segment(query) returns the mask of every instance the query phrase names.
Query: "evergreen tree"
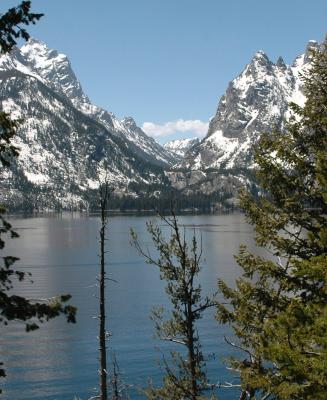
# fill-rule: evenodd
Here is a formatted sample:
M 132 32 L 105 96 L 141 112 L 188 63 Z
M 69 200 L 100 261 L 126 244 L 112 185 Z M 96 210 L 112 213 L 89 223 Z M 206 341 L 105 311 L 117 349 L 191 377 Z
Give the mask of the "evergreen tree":
M 165 357 L 163 363 L 165 374 L 162 387 L 157 388 L 152 385 L 145 391 L 146 397 L 151 400 L 179 400 L 183 399 L 196 400 L 204 399 L 204 393 L 210 389 L 206 375 L 204 358 L 196 326 L 197 321 L 203 316 L 203 312 L 214 304 L 210 298 L 203 298 L 201 294 L 201 287 L 196 281 L 200 268 L 202 251 L 194 235 L 191 244 L 186 243 L 185 231 L 181 232 L 176 216 L 173 211 L 171 218 L 160 216 L 162 221 L 171 229 L 171 237 L 167 240 L 159 227 L 151 222 L 147 223 L 147 228 L 158 254 L 157 258 L 141 247 L 136 234 L 132 231 L 132 243 L 149 264 L 155 265 L 159 268 L 161 279 L 166 281 L 166 292 L 171 302 L 173 309 L 169 320 L 164 319 L 164 310 L 160 308 L 153 311 L 152 317 L 155 323 L 158 337 L 163 340 L 169 341 L 184 347 L 185 352 L 171 351 L 171 364 Z
M 4 54 L 10 52 L 15 45 L 17 44 L 17 40 L 21 38 L 27 41 L 30 37 L 29 33 L 26 31 L 25 26 L 36 23 L 43 15 L 39 13 L 31 13 L 31 1 L 23 1 L 16 7 L 11 8 L 5 13 L 0 16 L 0 52 Z
M 14 265 L 18 259 L 16 256 L 0 256 L 0 323 L 8 325 L 9 321 L 16 320 L 24 321 L 27 332 L 38 328 L 40 323 L 49 320 L 62 314 L 66 316 L 68 322 L 75 322 L 75 315 L 76 309 L 69 305 L 63 305 L 70 299 L 70 295 L 64 295 L 44 301 L 33 301 L 18 295 L 11 294 L 15 280 L 21 281 L 26 278 L 26 273 L 16 269 Z M 18 7 L 10 9 L 4 14 L 0 16 L 0 39 L 1 53 L 8 53 L 16 43 L 16 39 L 21 38 L 27 40 L 29 36 L 25 29 L 21 25 L 28 25 L 38 20 L 43 14 L 35 14 L 30 12 L 31 1 L 24 1 Z M 14 158 L 18 156 L 18 148 L 12 144 L 12 140 L 19 125 L 19 121 L 14 121 L 10 119 L 10 115 L 4 112 L 0 112 L 0 163 L 3 168 L 8 168 Z M 12 228 L 11 224 L 6 220 L 4 207 L 0 206 L 0 250 L 3 251 L 5 244 L 5 238 L 9 238 L 13 239 L 19 236 Z M 0 377 L 4 377 L 6 373 L 0 362 Z
M 217 313 L 218 320 L 231 325 L 238 339 L 236 346 L 244 351 L 243 359 L 231 359 L 231 366 L 240 373 L 242 388 L 241 399 L 304 399 L 321 400 L 326 399 L 327 383 L 327 292 L 326 284 L 327 272 L 327 76 L 327 41 L 313 53 L 311 67 L 303 78 L 304 90 L 307 99 L 304 108 L 291 103 L 293 115 L 286 125 L 286 132 L 276 132 L 272 134 L 263 134 L 255 150 L 255 159 L 258 169 L 258 178 L 263 191 L 256 200 L 244 190 L 241 195 L 241 204 L 250 223 L 254 225 L 257 244 L 265 248 L 271 255 L 268 259 L 251 254 L 245 247 L 241 247 L 237 260 L 244 272 L 241 278 L 237 280 L 235 290 L 220 281 L 219 286 L 228 304 L 220 304 Z

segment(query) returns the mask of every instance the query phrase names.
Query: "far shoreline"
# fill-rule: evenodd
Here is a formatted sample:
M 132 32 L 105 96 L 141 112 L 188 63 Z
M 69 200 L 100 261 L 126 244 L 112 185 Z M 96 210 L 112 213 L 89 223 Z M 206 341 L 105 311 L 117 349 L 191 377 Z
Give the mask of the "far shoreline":
M 7 212 L 6 214 L 8 219 L 29 218 L 44 218 L 48 217 L 59 218 L 86 218 L 91 217 L 91 218 L 100 216 L 100 211 L 96 210 L 87 211 L 79 210 L 69 211 L 71 210 L 64 210 L 60 211 L 56 210 L 45 210 L 41 211 L 32 211 L 34 212 L 17 211 Z M 166 215 L 171 214 L 171 210 L 167 209 L 163 210 L 125 210 L 109 209 L 108 213 L 110 217 L 123 216 L 153 216 L 159 213 Z M 233 209 L 229 209 L 210 211 L 199 210 L 183 209 L 176 211 L 176 216 L 205 215 L 213 215 L 243 214 L 240 208 L 234 208 Z

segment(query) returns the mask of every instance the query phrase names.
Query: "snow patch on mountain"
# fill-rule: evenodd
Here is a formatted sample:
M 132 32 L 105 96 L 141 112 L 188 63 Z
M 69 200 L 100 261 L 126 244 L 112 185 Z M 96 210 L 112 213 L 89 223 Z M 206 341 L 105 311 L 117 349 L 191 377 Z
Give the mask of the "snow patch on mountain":
M 35 39 L 30 39 L 21 49 L 21 53 L 30 68 L 43 79 L 46 84 L 58 93 L 62 94 L 71 100 L 73 104 L 76 108 L 99 122 L 109 129 L 122 140 L 126 142 L 126 147 L 133 148 L 140 156 L 144 155 L 145 161 L 152 161 L 159 165 L 168 165 L 176 161 L 172 153 L 168 152 L 153 139 L 149 137 L 136 125 L 135 121 L 128 117 L 121 121 L 112 113 L 92 104 L 83 91 L 82 87 L 74 72 L 67 56 L 52 49 L 49 49 L 45 43 Z
M 97 189 L 100 179 L 107 178 L 119 193 L 138 196 L 142 187 L 156 187 L 156 194 L 160 185 L 170 185 L 186 194 L 197 192 L 208 194 L 215 192 L 234 197 L 237 189 L 242 185 L 251 183 L 249 172 L 253 167 L 252 146 L 258 139 L 261 132 L 284 128 L 284 123 L 290 114 L 289 101 L 302 105 L 305 101 L 301 77 L 310 67 L 311 56 L 310 51 L 319 45 L 310 40 L 305 53 L 296 58 L 291 65 L 286 65 L 281 57 L 274 64 L 263 51 L 258 51 L 239 76 L 229 83 L 226 92 L 221 98 L 215 115 L 210 121 L 207 135 L 202 139 L 187 139 L 171 141 L 162 146 L 144 132 L 130 116 L 120 120 L 113 113 L 94 105 L 83 91 L 67 56 L 47 47 L 45 43 L 32 39 L 21 48 L 0 57 L 0 99 L 1 109 L 10 113 L 14 119 L 23 119 L 14 143 L 20 148 L 20 155 L 11 173 L 4 172 L 0 177 L 4 189 L 0 195 L 0 201 L 16 196 L 21 201 L 46 198 L 47 204 L 54 204 L 66 207 L 88 204 L 90 191 Z M 195 125 L 202 129 L 207 124 L 200 121 L 188 121 L 180 120 L 160 126 L 153 125 L 149 127 L 157 132 L 167 133 L 177 128 L 186 133 Z
M 185 139 L 178 139 L 170 141 L 165 144 L 164 143 L 164 148 L 175 154 L 180 157 L 184 157 L 185 153 L 192 147 L 200 143 L 200 139 L 198 138 L 189 138 Z
M 309 41 L 305 53 L 297 57 L 291 65 L 287 65 L 280 56 L 275 64 L 263 51 L 258 51 L 249 63 L 239 75 L 229 83 L 225 94 L 220 98 L 215 116 L 211 119 L 207 135 L 198 145 L 192 147 L 186 151 L 184 159 L 169 172 L 168 176 L 172 185 L 185 193 L 201 191 L 207 194 L 215 192 L 220 193 L 224 196 L 228 193 L 233 197 L 241 185 L 251 185 L 252 170 L 254 166 L 252 155 L 252 149 L 262 132 L 269 132 L 277 129 L 283 131 L 286 119 L 292 114 L 288 103 L 293 102 L 301 106 L 305 103 L 302 78 L 309 69 L 312 56 L 311 50 L 319 47 L 316 41 Z M 202 175 L 197 173 L 201 171 Z
M 53 207 L 86 207 L 89 201 L 89 191 L 98 188 L 100 180 L 106 178 L 118 193 L 136 196 L 149 185 L 162 185 L 165 180 L 163 169 L 176 161 L 176 157 L 157 143 L 153 138 L 149 138 L 136 124 L 132 118 L 126 118 L 120 122 L 112 113 L 91 104 L 75 75 L 66 56 L 48 48 L 44 43 L 31 39 L 20 50 L 16 47 L 12 53 L 0 57 L 0 99 L 1 109 L 9 113 L 13 119 L 23 119 L 13 143 L 20 149 L 20 155 L 13 165 L 11 175 L 1 174 L 0 179 L 4 189 L 0 196 L 0 201 L 21 204 L 28 201 L 29 205 L 38 202 Z
M 90 103 L 88 98 L 83 91 L 81 85 L 72 69 L 70 62 L 67 56 L 54 50 L 49 48 L 44 42 L 31 38 L 20 49 L 22 55 L 27 62 L 28 66 L 47 82 L 48 86 L 69 98 L 74 103 L 83 101 L 82 102 Z
M 230 82 L 224 96 L 220 99 L 216 114 L 210 123 L 208 134 L 196 148 L 186 153 L 185 158 L 180 165 L 181 168 L 197 169 L 220 168 L 251 168 L 252 163 L 251 148 L 262 132 L 283 128 L 284 121 L 290 116 L 289 102 L 294 102 L 302 106 L 306 100 L 302 90 L 301 76 L 310 68 L 310 51 L 318 46 L 317 42 L 310 41 L 305 53 L 296 58 L 292 65 L 286 65 L 281 57 L 274 64 L 263 51 L 258 51 L 239 76 Z

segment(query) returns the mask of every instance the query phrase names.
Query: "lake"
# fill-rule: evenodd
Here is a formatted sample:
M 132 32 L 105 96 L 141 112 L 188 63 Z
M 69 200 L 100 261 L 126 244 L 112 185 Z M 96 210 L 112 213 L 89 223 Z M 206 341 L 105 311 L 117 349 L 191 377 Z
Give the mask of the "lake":
M 67 324 L 63 318 L 58 318 L 42 326 L 37 332 L 25 333 L 22 324 L 13 323 L 7 328 L 1 327 L 0 352 L 7 371 L 7 379 L 1 382 L 4 389 L 3 399 L 14 400 L 72 400 L 76 397 L 85 400 L 96 394 L 95 388 L 98 384 L 98 345 L 97 340 L 98 326 L 96 316 L 98 312 L 96 278 L 98 271 L 98 234 L 100 222 L 98 217 L 64 214 L 54 216 L 12 219 L 12 223 L 20 235 L 19 239 L 7 240 L 7 253 L 21 258 L 18 265 L 24 270 L 32 273 L 33 284 L 27 281 L 15 286 L 18 293 L 30 298 L 46 298 L 69 292 L 72 296 L 71 303 L 78 307 L 77 325 Z M 152 307 L 162 305 L 170 307 L 156 267 L 148 265 L 130 244 L 130 227 L 137 231 L 141 243 L 151 249 L 151 242 L 145 227 L 146 221 L 154 217 L 136 216 L 113 216 L 110 220 L 108 232 L 107 272 L 117 282 L 109 281 L 107 288 L 107 327 L 112 335 L 108 345 L 116 354 L 121 374 L 125 382 L 132 385 L 129 396 L 133 399 L 144 399 L 137 389 L 145 386 L 149 377 L 159 384 L 162 372 L 156 363 L 171 346 L 154 338 L 154 326 L 149 317 Z M 244 216 L 237 214 L 222 215 L 181 216 L 178 221 L 186 227 L 189 236 L 194 232 L 202 238 L 204 259 L 200 279 L 204 294 L 213 294 L 217 289 L 217 279 L 222 278 L 231 286 L 241 272 L 233 257 L 242 242 L 254 249 L 252 228 L 244 222 Z M 224 342 L 223 335 L 230 334 L 228 327 L 219 325 L 214 318 L 214 310 L 207 312 L 199 324 L 199 332 L 204 352 L 208 360 L 207 367 L 212 383 L 233 380 L 222 361 L 234 351 Z M 218 393 L 221 399 L 236 399 L 235 391 L 221 389 Z

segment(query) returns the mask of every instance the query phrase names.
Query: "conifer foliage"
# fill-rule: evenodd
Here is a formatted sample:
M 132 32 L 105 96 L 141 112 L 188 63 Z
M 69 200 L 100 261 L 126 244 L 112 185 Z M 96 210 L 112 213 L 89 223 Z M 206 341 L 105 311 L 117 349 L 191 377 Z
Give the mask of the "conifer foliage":
M 34 24 L 44 15 L 40 13 L 31 13 L 31 1 L 23 1 L 16 7 L 11 8 L 5 13 L 0 16 L 0 49 L 1 53 L 7 53 L 11 51 L 13 47 L 17 44 L 17 40 L 21 38 L 27 41 L 31 37 L 25 28 L 27 25 Z
M 16 257 L 8 255 L 3 255 L 5 244 L 5 240 L 18 238 L 19 236 L 13 229 L 10 223 L 6 220 L 4 207 L 0 206 L 0 249 L 1 253 L 0 260 L 0 323 L 7 326 L 10 321 L 17 320 L 22 321 L 25 325 L 26 331 L 34 330 L 38 328 L 39 324 L 63 314 L 66 316 L 68 322 L 75 322 L 75 315 L 76 309 L 72 306 L 63 304 L 70 300 L 70 295 L 64 295 L 49 299 L 37 301 L 28 299 L 11 292 L 15 282 L 24 280 L 28 275 L 23 271 L 16 269 L 15 264 L 19 259 Z M 2 53 L 9 52 L 16 43 L 15 39 L 19 38 L 28 39 L 29 35 L 21 25 L 27 25 L 34 22 L 40 18 L 43 14 L 34 14 L 30 12 L 31 3 L 28 1 L 24 1 L 17 7 L 11 9 L 0 17 L 0 44 Z M 11 143 L 20 122 L 11 120 L 10 115 L 4 112 L 0 112 L 0 163 L 2 168 L 9 167 L 14 157 L 18 156 L 18 148 Z M 0 377 L 6 376 L 5 371 L 0 362 Z
M 237 346 L 244 351 L 240 358 L 231 360 L 231 367 L 239 372 L 243 390 L 241 399 L 303 399 L 322 400 L 326 398 L 327 382 L 327 218 L 327 41 L 313 53 L 311 67 L 303 78 L 304 90 L 307 100 L 303 108 L 291 103 L 293 114 L 286 125 L 286 132 L 263 134 L 255 148 L 255 160 L 258 167 L 258 178 L 262 188 L 261 194 L 257 200 L 245 191 L 241 194 L 241 203 L 249 222 L 254 225 L 257 244 L 267 250 L 269 257 L 265 258 L 250 253 L 244 246 L 236 259 L 245 272 L 236 283 L 236 289 L 229 288 L 223 281 L 218 283 L 227 303 L 218 305 L 217 320 L 231 325 L 238 339 Z
M 172 210 L 172 217 L 160 216 L 165 225 L 171 230 L 171 235 L 167 240 L 160 227 L 153 223 L 147 223 L 147 228 L 157 253 L 157 257 L 141 247 L 135 232 L 132 231 L 133 245 L 146 260 L 150 264 L 157 266 L 160 271 L 160 276 L 166 283 L 165 289 L 173 308 L 170 319 L 166 320 L 164 316 L 164 309 L 160 308 L 153 311 L 152 317 L 155 323 L 157 335 L 160 339 L 174 343 L 178 346 L 182 346 L 184 351 L 172 351 L 170 361 L 164 356 L 163 363 L 165 374 L 162 387 L 155 387 L 151 384 L 145 393 L 147 398 L 151 400 L 179 400 L 183 399 L 196 400 L 208 398 L 203 395 L 210 389 L 205 369 L 205 362 L 197 329 L 196 323 L 202 317 L 205 310 L 214 305 L 213 300 L 207 297 L 203 297 L 201 293 L 201 287 L 196 281 L 201 268 L 201 262 L 202 250 L 194 234 L 191 243 L 187 242 L 185 229 L 181 229 L 174 212 Z

